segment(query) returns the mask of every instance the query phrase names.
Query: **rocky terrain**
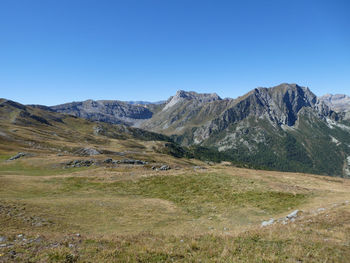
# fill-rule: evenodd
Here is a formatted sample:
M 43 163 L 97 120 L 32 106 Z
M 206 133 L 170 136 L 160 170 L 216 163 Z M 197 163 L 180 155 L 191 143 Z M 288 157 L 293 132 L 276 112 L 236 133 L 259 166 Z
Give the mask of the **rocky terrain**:
M 124 102 L 118 101 L 106 101 L 108 100 L 98 101 L 88 100 L 81 102 L 74 102 L 50 107 L 50 109 L 56 112 L 64 113 L 91 120 L 105 122 L 115 124 L 122 124 L 132 126 L 138 126 L 138 124 L 144 120 L 152 117 L 153 113 L 149 109 L 145 107 L 140 104 L 132 104 Z

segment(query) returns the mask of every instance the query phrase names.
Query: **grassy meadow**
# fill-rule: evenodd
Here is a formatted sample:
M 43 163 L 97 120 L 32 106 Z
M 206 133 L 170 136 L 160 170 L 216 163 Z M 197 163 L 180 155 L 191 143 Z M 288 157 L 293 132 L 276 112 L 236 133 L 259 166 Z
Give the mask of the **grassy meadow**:
M 156 171 L 147 166 L 127 166 L 109 167 L 97 166 L 63 169 L 59 164 L 75 157 L 68 155 L 37 155 L 7 162 L 8 155 L 2 155 L 0 163 L 0 236 L 7 238 L 2 243 L 10 246 L 0 248 L 0 262 L 230 262 L 346 262 L 350 257 L 350 203 L 349 181 L 344 179 L 302 174 L 252 170 L 223 165 L 202 165 L 201 169 L 189 164 L 190 160 L 175 159 L 170 165 L 173 169 L 166 171 Z M 296 209 L 303 211 L 296 221 L 284 225 L 278 222 L 268 227 L 261 227 L 261 221 L 281 218 Z

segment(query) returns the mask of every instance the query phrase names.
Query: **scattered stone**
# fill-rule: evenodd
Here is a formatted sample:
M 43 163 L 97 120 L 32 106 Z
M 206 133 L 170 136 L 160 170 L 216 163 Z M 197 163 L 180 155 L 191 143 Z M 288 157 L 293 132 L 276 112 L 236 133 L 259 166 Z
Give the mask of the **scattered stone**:
M 271 219 L 267 221 L 263 221 L 261 224 L 261 227 L 265 227 L 273 224 L 275 220 L 272 218 Z
M 8 159 L 8 160 L 13 161 L 11 160 L 15 160 L 28 155 L 28 153 L 20 152 L 19 153 L 15 155 Z
M 123 160 L 118 160 L 117 163 L 120 164 L 125 164 L 140 165 L 144 165 L 149 163 L 144 161 L 139 160 L 129 159 L 121 159 Z
M 165 170 L 170 170 L 171 168 L 167 165 L 163 165 L 158 169 L 162 171 Z
M 325 208 L 319 208 L 318 207 L 317 212 L 320 212 L 325 211 Z
M 228 231 L 229 229 L 225 227 L 224 226 L 224 231 Z
M 5 236 L 0 236 L 0 242 L 5 242 L 7 239 Z
M 65 166 L 68 167 L 88 167 L 94 164 L 95 162 L 92 160 L 75 160 L 71 161 L 67 163 L 65 163 Z
M 5 247 L 7 247 L 7 244 L 0 244 L 0 248 Z
M 296 218 L 298 216 L 299 210 L 296 210 L 292 212 L 285 217 L 288 219 Z
M 81 237 L 81 234 L 79 233 L 76 234 L 77 237 Z
M 106 159 L 102 162 L 105 163 L 109 164 L 113 162 L 113 159 L 109 158 L 107 159 Z
M 19 234 L 18 236 L 17 234 L 17 238 L 23 238 L 23 234 Z
M 37 225 L 38 223 L 43 225 L 47 225 L 53 223 L 43 218 L 36 216 L 31 216 L 26 214 L 25 211 L 25 207 L 21 207 L 14 205 L 4 205 L 0 204 L 0 214 L 2 214 L 8 217 L 14 218 L 18 220 L 22 221 L 33 226 Z M 19 238 L 24 238 L 24 234 L 20 234 L 16 237 Z
M 68 247 L 71 248 L 75 247 L 74 246 L 74 244 L 70 243 L 69 243 Z
M 98 135 L 102 133 L 103 133 L 104 130 L 103 127 L 98 125 L 99 126 L 95 126 L 93 129 L 93 131 L 94 135 Z

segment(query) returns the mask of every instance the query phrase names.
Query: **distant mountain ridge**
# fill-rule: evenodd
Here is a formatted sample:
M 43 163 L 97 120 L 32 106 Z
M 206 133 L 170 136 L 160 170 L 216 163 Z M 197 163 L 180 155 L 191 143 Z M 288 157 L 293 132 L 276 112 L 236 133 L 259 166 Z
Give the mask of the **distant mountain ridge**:
M 336 95 L 331 94 L 327 94 L 325 95 L 320 97 L 321 102 L 322 101 L 329 106 L 329 107 L 338 112 L 350 112 L 350 96 L 348 96 L 344 94 L 334 94 Z
M 119 123 L 170 136 L 179 144 L 190 147 L 205 147 L 217 152 L 217 159 L 224 159 L 270 169 L 307 172 L 343 176 L 350 176 L 350 129 L 349 114 L 338 110 L 333 106 L 339 101 L 345 102 L 347 97 L 319 98 L 307 88 L 294 84 L 284 83 L 271 88 L 257 88 L 236 99 L 222 99 L 216 93 L 202 94 L 191 91 L 189 92 L 181 90 L 164 102 L 159 104 L 134 104 L 118 101 L 94 101 L 76 102 L 50 107 L 50 110 L 73 115 L 91 120 L 112 123 Z
M 115 124 L 122 124 L 130 126 L 137 126 L 142 120 L 151 118 L 153 114 L 148 108 L 143 106 L 115 100 L 100 100 L 96 101 L 92 100 L 88 100 L 81 102 L 76 102 L 68 103 L 50 107 L 51 110 L 62 113 L 70 114 L 79 117 L 95 121 L 99 121 L 104 122 Z
M 161 101 L 152 102 L 146 101 L 125 101 L 126 103 L 134 105 L 145 105 L 154 104 L 156 105 L 165 103 L 165 101 L 163 100 Z

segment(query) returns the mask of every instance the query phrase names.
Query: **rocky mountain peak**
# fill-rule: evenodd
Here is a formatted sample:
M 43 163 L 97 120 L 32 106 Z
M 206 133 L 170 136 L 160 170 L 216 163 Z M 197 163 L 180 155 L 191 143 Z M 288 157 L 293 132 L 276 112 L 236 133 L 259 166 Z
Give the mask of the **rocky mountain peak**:
M 221 98 L 215 93 L 198 93 L 191 91 L 178 90 L 174 96 L 170 97 L 165 106 L 162 110 L 166 110 L 181 102 L 188 100 L 195 100 L 197 104 L 198 103 L 208 103 L 217 100 L 221 100 Z
M 284 125 L 293 126 L 298 118 L 298 114 L 302 109 L 307 108 L 311 109 L 321 117 L 326 117 L 331 113 L 329 108 L 323 102 L 319 101 L 316 95 L 309 90 L 309 88 L 300 86 L 296 84 L 283 83 L 277 86 L 269 88 L 260 87 L 255 89 L 238 99 L 239 103 L 247 106 L 246 114 L 250 115 L 254 115 L 258 117 L 267 116 L 272 121 L 280 125 Z

